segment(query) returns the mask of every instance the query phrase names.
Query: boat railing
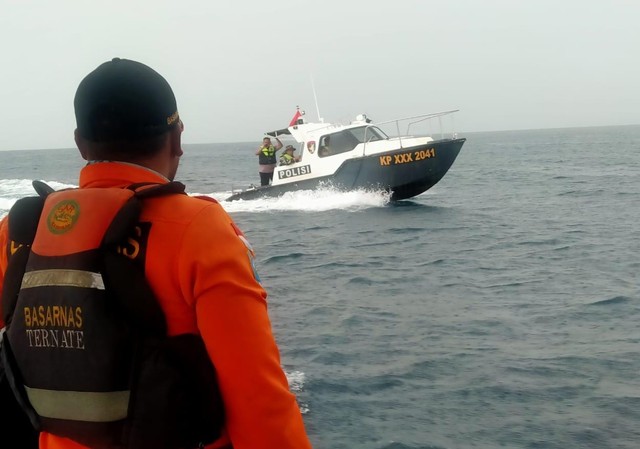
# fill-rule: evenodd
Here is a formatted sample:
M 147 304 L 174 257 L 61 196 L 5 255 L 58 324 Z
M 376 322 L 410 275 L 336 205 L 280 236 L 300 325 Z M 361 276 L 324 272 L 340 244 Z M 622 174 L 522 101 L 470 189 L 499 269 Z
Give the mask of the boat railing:
M 411 137 L 411 131 L 412 127 L 417 129 L 417 125 L 426 125 L 427 131 L 423 134 L 431 136 L 435 134 L 433 126 L 433 121 L 437 119 L 438 125 L 438 131 L 441 139 L 445 139 L 445 133 L 443 125 L 443 117 L 449 116 L 450 122 L 450 129 L 446 134 L 451 136 L 454 140 L 457 136 L 455 129 L 454 113 L 460 110 L 451 110 L 433 113 L 402 118 L 381 122 L 367 124 L 364 136 L 363 154 L 364 156 L 366 146 L 369 141 L 367 137 L 367 131 L 372 127 L 379 128 L 386 133 L 389 137 L 398 139 L 400 148 L 403 148 L 403 138 Z M 396 132 L 395 136 L 386 130 L 388 128 L 392 128 Z M 404 128 L 406 124 L 406 130 L 403 134 L 401 131 L 401 124 Z

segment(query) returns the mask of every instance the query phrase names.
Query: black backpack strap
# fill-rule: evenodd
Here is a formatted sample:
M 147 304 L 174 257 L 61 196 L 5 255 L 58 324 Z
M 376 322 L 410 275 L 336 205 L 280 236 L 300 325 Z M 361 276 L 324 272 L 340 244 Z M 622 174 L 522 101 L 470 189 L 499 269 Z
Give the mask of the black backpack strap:
M 6 325 L 10 323 L 14 312 L 28 257 L 30 247 L 33 242 L 44 204 L 45 198 L 38 195 L 38 197 L 26 197 L 18 200 L 11 209 L 8 216 L 9 240 L 14 247 L 14 251 L 10 256 L 4 280 L 4 286 L 2 292 L 2 303 L 3 319 Z
M 31 245 L 34 240 L 40 217 L 45 201 L 44 197 L 39 196 L 35 197 L 27 197 L 19 199 L 10 210 L 8 219 L 9 231 L 9 239 L 19 244 L 26 245 Z
M 8 218 L 9 230 L 9 239 L 14 248 L 9 260 L 5 275 L 1 301 L 2 301 L 3 319 L 7 326 L 11 323 L 28 258 L 31 245 L 34 239 L 46 196 L 54 190 L 40 181 L 37 188 L 34 180 L 34 187 L 40 196 L 23 198 L 17 201 L 10 210 Z M 32 407 L 22 399 L 26 396 L 14 393 L 22 390 L 22 385 L 15 377 L 16 373 L 13 357 L 9 347 L 8 339 L 4 338 L 4 328 L 0 333 L 0 405 L 0 420 L 3 424 L 3 429 L 10 429 L 14 436 L 17 446 L 27 449 L 38 449 L 39 428 L 38 419 Z
M 145 278 L 143 270 L 132 260 L 114 251 L 114 247 L 128 238 L 131 234 L 138 221 L 144 199 L 174 194 L 185 194 L 185 186 L 177 181 L 164 184 L 142 183 L 128 186 L 134 193 L 115 216 L 107 230 L 102 242 L 105 281 L 116 298 L 133 323 L 140 327 L 145 334 L 161 338 L 165 337 L 167 332 L 165 316 Z
M 46 198 L 47 196 L 55 191 L 54 189 L 42 181 L 37 180 L 33 180 L 35 181 L 32 181 L 32 185 L 40 197 Z
M 105 234 L 102 245 L 106 247 L 119 243 L 126 238 L 131 229 L 135 226 L 141 211 L 141 205 L 140 200 L 148 198 L 163 196 L 173 194 L 185 194 L 185 188 L 184 184 L 177 182 L 164 183 L 166 184 L 148 183 L 139 183 L 128 186 L 127 189 L 134 191 L 133 197 L 125 204 L 114 218 Z
M 144 275 L 144 269 L 127 257 L 112 251 L 104 251 L 103 258 L 104 270 L 102 274 L 106 287 L 113 293 L 112 297 L 130 320 L 142 334 L 162 338 L 166 337 L 167 331 L 166 318 Z
M 185 185 L 176 181 L 162 184 L 153 184 L 145 183 L 133 184 L 127 187 L 134 191 L 137 198 L 146 198 L 162 196 L 170 194 L 185 194 Z
M 224 409 L 217 382 L 215 370 L 209 358 L 204 343 L 199 335 L 185 334 L 179 336 L 167 337 L 166 317 L 144 274 L 144 269 L 135 261 L 114 250 L 116 246 L 127 239 L 139 222 L 139 217 L 144 199 L 176 194 L 186 194 L 184 185 L 177 182 L 163 184 L 140 184 L 127 187 L 135 193 L 115 216 L 103 239 L 103 276 L 106 288 L 142 338 L 139 344 L 136 362 L 138 367 L 136 383 L 132 387 L 132 393 L 135 397 L 125 432 L 126 448 L 186 447 L 201 447 L 219 437 L 224 421 Z M 173 428 L 158 429 L 156 423 L 171 423 Z M 166 408 L 169 401 L 174 407 Z
M 30 248 L 34 240 L 46 197 L 55 190 L 43 182 L 35 179 L 32 184 L 39 196 L 20 198 L 12 207 L 8 216 L 9 240 L 17 249 L 10 255 L 9 262 L 5 276 L 5 281 L 1 299 L 2 303 L 3 319 L 5 324 L 9 324 L 13 315 L 20 287 L 25 270 Z

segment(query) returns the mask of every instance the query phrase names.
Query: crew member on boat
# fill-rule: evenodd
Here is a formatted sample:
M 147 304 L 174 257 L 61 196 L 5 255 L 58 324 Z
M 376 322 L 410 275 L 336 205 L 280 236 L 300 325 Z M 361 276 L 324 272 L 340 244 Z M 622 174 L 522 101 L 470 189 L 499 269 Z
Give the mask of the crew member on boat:
M 277 137 L 275 138 L 277 142 L 275 146 L 271 144 L 271 139 L 268 137 L 264 137 L 261 145 L 257 150 L 255 154 L 259 157 L 259 171 L 261 183 L 261 186 L 269 185 L 273 178 L 273 173 L 276 166 L 277 165 L 276 152 L 282 148 L 283 144 Z
M 281 166 L 286 165 L 290 165 L 300 161 L 300 156 L 294 156 L 295 148 L 291 145 L 287 145 L 285 149 L 283 154 L 279 157 L 279 165 Z
M 332 151 L 330 145 L 330 137 L 329 135 L 324 137 L 321 141 L 320 148 L 318 154 L 320 157 L 324 157 L 328 156 L 332 154 Z

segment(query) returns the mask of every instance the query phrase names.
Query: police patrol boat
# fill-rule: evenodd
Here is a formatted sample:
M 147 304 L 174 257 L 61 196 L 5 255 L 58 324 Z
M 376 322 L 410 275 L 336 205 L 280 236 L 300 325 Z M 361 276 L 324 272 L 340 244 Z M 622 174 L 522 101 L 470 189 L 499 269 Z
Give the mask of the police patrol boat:
M 225 201 L 251 200 L 267 196 L 278 196 L 293 190 L 308 190 L 323 186 L 329 186 L 342 190 L 369 189 L 390 192 L 390 200 L 400 200 L 413 197 L 430 189 L 446 174 L 458 155 L 466 139 L 457 137 L 455 133 L 445 138 L 442 132 L 442 117 L 451 116 L 458 110 L 440 112 L 376 123 L 362 113 L 347 125 L 326 123 L 321 119 L 315 123 L 307 122 L 303 111 L 298 110 L 287 128 L 265 133 L 271 137 L 292 137 L 297 143 L 300 160 L 294 164 L 276 167 L 271 185 L 265 186 L 252 186 L 245 190 L 235 191 Z M 426 124 L 430 127 L 432 122 L 437 119 L 440 125 L 440 138 L 436 139 L 427 134 L 409 132 Z M 383 129 L 390 131 L 391 137 Z M 407 129 L 401 132 L 401 126 Z

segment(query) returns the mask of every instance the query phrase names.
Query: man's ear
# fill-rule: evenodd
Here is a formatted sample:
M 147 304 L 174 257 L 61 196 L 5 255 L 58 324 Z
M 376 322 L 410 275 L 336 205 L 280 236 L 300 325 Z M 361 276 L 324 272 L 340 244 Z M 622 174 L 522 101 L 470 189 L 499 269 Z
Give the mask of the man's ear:
M 181 145 L 181 135 L 182 131 L 181 127 L 176 127 L 170 132 L 169 139 L 170 139 L 171 155 L 175 157 L 180 157 L 184 154 Z
M 89 160 L 88 157 L 87 153 L 86 144 L 84 140 L 79 134 L 78 129 L 75 129 L 74 134 L 74 138 L 77 148 L 78 148 L 81 155 L 84 160 Z

